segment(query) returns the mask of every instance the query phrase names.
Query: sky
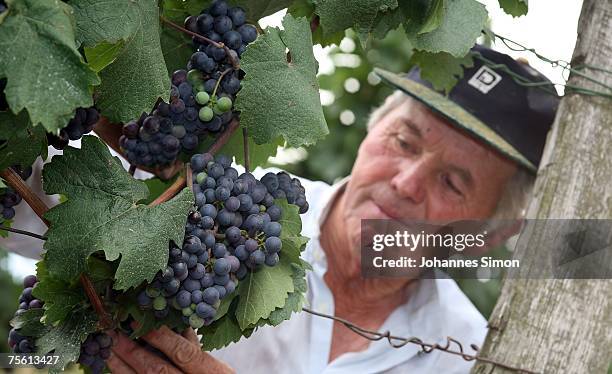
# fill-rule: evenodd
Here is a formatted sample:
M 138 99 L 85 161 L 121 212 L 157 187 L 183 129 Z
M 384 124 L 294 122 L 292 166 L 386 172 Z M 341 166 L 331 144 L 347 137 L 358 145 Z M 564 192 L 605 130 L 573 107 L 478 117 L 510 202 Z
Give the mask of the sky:
M 539 0 L 529 2 L 529 11 L 527 15 L 517 18 L 505 14 L 498 4 L 498 0 L 480 0 L 486 7 L 491 19 L 491 28 L 496 33 L 533 49 L 552 60 L 559 60 L 570 61 L 576 40 L 576 32 L 582 1 L 574 0 Z M 492 47 L 515 58 L 521 57 L 526 58 L 532 66 L 544 74 L 555 83 L 564 82 L 567 76 L 560 67 L 554 68 L 549 64 L 541 61 L 529 52 L 513 52 L 498 42 Z M 17 279 L 35 272 L 35 260 L 25 258 L 14 254 L 10 254 L 7 266 Z M 315 46 L 314 51 L 315 57 L 319 63 L 319 70 L 327 74 L 333 72 L 333 63 L 328 56 L 329 47 L 325 48 Z M 274 26 L 280 26 L 285 12 L 281 11 L 260 21 L 261 27 Z M 293 150 L 289 150 L 284 157 L 291 159 Z

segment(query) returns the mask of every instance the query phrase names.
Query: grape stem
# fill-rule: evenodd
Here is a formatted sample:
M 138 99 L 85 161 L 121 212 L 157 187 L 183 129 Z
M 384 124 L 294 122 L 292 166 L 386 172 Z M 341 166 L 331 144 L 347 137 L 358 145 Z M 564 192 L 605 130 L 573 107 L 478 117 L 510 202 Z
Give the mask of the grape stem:
M 221 73 L 216 83 L 213 91 L 211 95 L 212 99 L 216 97 L 216 93 L 222 79 L 226 74 L 232 70 L 231 68 L 228 68 Z
M 45 236 L 34 233 L 27 231 L 13 228 L 0 225 L 0 230 L 2 230 L 15 233 L 32 237 L 42 240 L 47 240 L 47 237 Z
M 247 128 L 243 126 L 242 130 L 243 136 L 243 142 L 244 160 L 244 164 L 245 170 L 248 174 L 250 171 L 249 148 L 248 143 L 248 139 Z
M 174 23 L 163 16 L 160 15 L 160 20 L 164 23 L 173 28 L 181 32 L 201 40 L 210 44 L 218 48 L 223 48 L 230 60 L 234 69 L 237 70 L 240 68 L 240 63 L 236 59 L 230 52 L 230 49 L 222 43 L 216 42 L 208 38 L 194 32 L 188 30 Z
M 37 215 L 45 224 L 48 228 L 49 222 L 44 218 L 44 214 L 50 209 L 45 204 L 29 187 L 21 177 L 20 175 L 10 168 L 1 171 L 0 175 L 27 203 Z
M 13 189 L 22 196 L 22 197 L 44 223 L 48 228 L 50 225 L 49 221 L 44 218 L 44 215 L 49 209 L 43 201 L 37 196 L 17 173 L 10 168 L 0 171 L 0 175 L 7 183 Z M 84 272 L 80 276 L 80 281 L 101 322 L 103 328 L 110 328 L 112 325 L 112 321 L 103 307 L 102 303 L 94 288 L 90 280 Z
M 239 126 L 239 121 L 235 117 L 228 125 L 226 129 L 221 133 L 207 151 L 209 153 L 214 155 L 226 144 L 233 133 Z M 148 205 L 150 206 L 157 206 L 169 200 L 184 188 L 186 184 L 186 180 L 185 176 L 179 176 L 175 182 L 170 186 L 159 196 L 155 200 Z

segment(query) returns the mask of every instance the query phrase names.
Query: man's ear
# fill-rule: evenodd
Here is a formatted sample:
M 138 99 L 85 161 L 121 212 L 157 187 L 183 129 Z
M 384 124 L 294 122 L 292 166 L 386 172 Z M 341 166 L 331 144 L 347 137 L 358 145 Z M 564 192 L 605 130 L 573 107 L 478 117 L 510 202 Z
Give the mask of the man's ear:
M 525 219 L 518 219 L 514 220 L 504 220 L 503 224 L 488 232 L 484 240 L 484 246 L 473 246 L 465 250 L 466 255 L 479 256 L 485 254 L 486 252 L 503 244 L 511 237 L 521 232 Z

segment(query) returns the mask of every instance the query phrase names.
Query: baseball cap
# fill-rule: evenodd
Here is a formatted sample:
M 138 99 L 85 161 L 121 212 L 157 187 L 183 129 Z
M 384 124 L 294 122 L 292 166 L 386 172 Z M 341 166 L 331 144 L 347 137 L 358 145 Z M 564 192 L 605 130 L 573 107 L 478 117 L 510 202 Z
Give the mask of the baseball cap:
M 475 45 L 470 52 L 473 56 L 474 66 L 464 70 L 464 75 L 447 95 L 435 90 L 429 82 L 421 78 L 419 68 L 415 67 L 408 74 L 402 75 L 375 68 L 375 72 L 384 82 L 416 99 L 457 127 L 465 130 L 533 173 L 537 170 L 545 145 L 547 134 L 553 123 L 559 100 L 550 80 L 527 64 L 515 60 L 509 56 L 480 45 Z

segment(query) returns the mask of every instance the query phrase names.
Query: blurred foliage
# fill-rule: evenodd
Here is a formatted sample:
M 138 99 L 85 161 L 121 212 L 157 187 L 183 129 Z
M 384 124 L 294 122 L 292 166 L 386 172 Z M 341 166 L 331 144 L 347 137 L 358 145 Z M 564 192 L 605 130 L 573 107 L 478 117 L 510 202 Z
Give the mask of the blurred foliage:
M 9 321 L 13 318 L 15 312 L 18 306 L 18 300 L 22 289 L 22 285 L 14 279 L 8 268 L 8 256 L 7 252 L 0 248 L 0 300 L 2 300 L 0 303 L 0 352 L 9 352 L 9 348 L 7 342 L 8 333 L 10 329 Z
M 366 127 L 369 114 L 375 107 L 379 106 L 392 91 L 390 87 L 380 82 L 372 73 L 374 66 L 395 72 L 408 72 L 411 67 L 412 47 L 401 27 L 388 33 L 384 40 L 373 39 L 366 50 L 362 48 L 356 35 L 349 30 L 340 45 L 331 47 L 329 55 L 334 65 L 333 73 L 318 75 L 321 90 L 330 92 L 333 96 L 333 102 L 323 107 L 330 133 L 326 138 L 315 145 L 306 148 L 307 158 L 296 163 L 279 166 L 294 174 L 313 180 L 321 180 L 331 184 L 350 173 L 360 144 L 367 133 Z M 458 284 L 482 314 L 488 318 L 499 296 L 501 285 L 499 280 L 482 281 L 473 279 L 460 279 Z M 343 111 L 345 123 L 351 112 L 354 116 L 354 123 L 342 124 Z
M 289 171 L 313 180 L 321 180 L 331 183 L 340 178 L 349 174 L 357 154 L 358 147 L 365 135 L 368 115 L 373 108 L 381 104 L 386 96 L 392 92 L 391 88 L 379 82 L 372 73 L 374 65 L 395 72 L 408 71 L 410 67 L 408 62 L 411 56 L 411 47 L 402 29 L 390 32 L 384 40 L 373 40 L 367 51 L 363 50 L 355 34 L 349 31 L 340 46 L 333 46 L 329 55 L 334 64 L 334 71 L 328 75 L 319 75 L 319 84 L 321 89 L 332 94 L 334 98 L 333 103 L 324 106 L 324 112 L 330 133 L 325 139 L 307 148 L 308 157 L 299 163 L 282 166 Z M 340 120 L 343 111 L 346 117 L 354 116 L 354 123 L 343 124 Z

